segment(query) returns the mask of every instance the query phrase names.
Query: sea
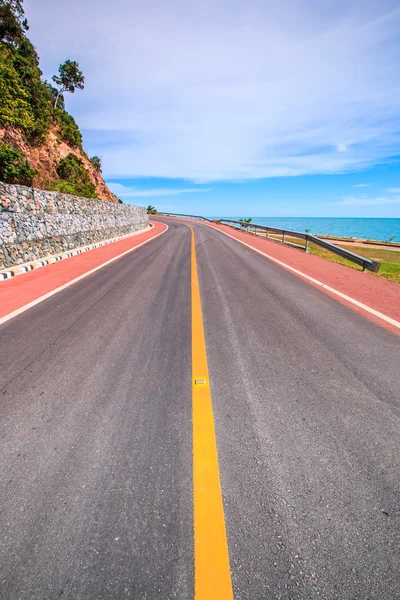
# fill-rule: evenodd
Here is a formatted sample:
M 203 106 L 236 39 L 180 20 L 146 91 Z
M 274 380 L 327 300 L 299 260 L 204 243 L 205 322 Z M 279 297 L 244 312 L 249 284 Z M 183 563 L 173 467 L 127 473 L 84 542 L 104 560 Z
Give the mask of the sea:
M 307 229 L 314 235 L 327 235 L 341 237 L 400 242 L 400 218 L 326 218 L 304 217 L 252 217 L 252 222 L 261 225 L 294 231 L 303 232 Z M 223 218 L 236 220 L 240 217 L 228 217 L 208 217 L 214 219 Z M 247 218 L 250 215 L 242 215 Z

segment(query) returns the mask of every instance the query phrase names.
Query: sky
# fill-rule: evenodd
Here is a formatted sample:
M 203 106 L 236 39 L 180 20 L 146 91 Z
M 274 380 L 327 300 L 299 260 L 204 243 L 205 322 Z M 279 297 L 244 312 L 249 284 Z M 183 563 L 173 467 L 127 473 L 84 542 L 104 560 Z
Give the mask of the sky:
M 42 72 L 48 80 L 66 58 L 78 61 L 86 79 L 85 90 L 66 95 L 66 108 L 75 117 L 83 133 L 86 152 L 102 157 L 104 177 L 112 190 L 126 203 L 155 205 L 159 210 L 208 215 L 370 217 L 400 217 L 400 6 L 397 0 L 208 0 L 116 0 L 111 4 L 102 0 L 24 0 L 30 28 L 29 35 L 40 56 Z

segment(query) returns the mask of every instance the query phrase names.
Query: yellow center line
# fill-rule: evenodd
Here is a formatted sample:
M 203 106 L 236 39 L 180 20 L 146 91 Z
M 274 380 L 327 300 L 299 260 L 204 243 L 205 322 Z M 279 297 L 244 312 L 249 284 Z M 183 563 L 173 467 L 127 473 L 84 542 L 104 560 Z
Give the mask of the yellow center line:
M 193 414 L 193 483 L 194 505 L 194 556 L 195 578 L 195 600 L 233 600 L 228 548 L 225 525 L 218 460 L 206 351 L 196 258 L 194 230 L 190 227 L 192 232 L 191 243 L 191 274 L 192 342 L 192 392 Z

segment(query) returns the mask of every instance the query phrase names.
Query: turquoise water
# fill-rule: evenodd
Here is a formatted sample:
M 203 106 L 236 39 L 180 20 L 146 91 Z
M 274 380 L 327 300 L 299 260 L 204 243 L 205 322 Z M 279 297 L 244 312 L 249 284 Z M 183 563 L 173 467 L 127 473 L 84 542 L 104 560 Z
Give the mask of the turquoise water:
M 306 228 L 312 233 L 316 235 L 329 235 L 341 237 L 354 237 L 364 239 L 387 241 L 394 236 L 394 242 L 400 242 L 400 218 L 331 218 L 285 217 L 280 218 L 274 217 L 253 217 L 252 222 L 262 225 L 295 231 L 304 232 Z M 227 218 L 235 220 L 239 220 L 239 217 L 209 217 L 212 218 Z M 246 214 L 240 217 L 248 217 Z

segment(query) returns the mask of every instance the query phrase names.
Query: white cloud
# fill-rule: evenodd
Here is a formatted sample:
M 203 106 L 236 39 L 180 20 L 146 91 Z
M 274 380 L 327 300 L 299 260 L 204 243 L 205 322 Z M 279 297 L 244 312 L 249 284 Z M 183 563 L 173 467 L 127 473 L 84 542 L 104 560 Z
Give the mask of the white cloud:
M 129 187 L 116 182 L 108 182 L 108 186 L 114 194 L 120 197 L 130 198 L 131 197 L 152 197 L 175 196 L 182 194 L 193 193 L 208 192 L 211 190 L 207 188 L 180 188 L 176 189 L 166 188 L 161 188 L 141 190 L 134 187 Z
M 400 188 L 391 188 L 387 189 L 388 192 L 393 193 L 400 193 Z
M 118 0 L 112 7 L 104 0 L 70 0 L 62 3 L 49 0 L 26 0 L 27 15 L 31 26 L 30 34 L 39 51 L 45 76 L 51 77 L 60 62 L 68 58 L 77 59 L 86 75 L 86 90 L 67 97 L 67 105 L 85 131 L 85 139 L 91 153 L 102 155 L 105 174 L 109 177 L 150 176 L 187 178 L 197 181 L 228 179 L 240 180 L 270 176 L 344 172 L 362 169 L 395 155 L 400 142 L 400 80 L 398 73 L 400 10 L 397 0 L 342 0 L 326 3 L 315 0 L 265 0 L 197 2 L 193 0 L 145 0 Z
M 357 184 L 353 186 L 356 188 L 358 188 L 367 187 L 371 185 L 370 183 L 363 183 L 361 184 Z
M 346 142 L 337 144 L 337 148 L 338 152 L 347 152 L 348 149 L 351 143 L 350 141 Z
M 352 206 L 367 206 L 390 205 L 400 205 L 400 196 L 396 198 L 379 197 L 375 198 L 359 197 L 349 197 L 342 200 L 335 204 L 341 205 Z

